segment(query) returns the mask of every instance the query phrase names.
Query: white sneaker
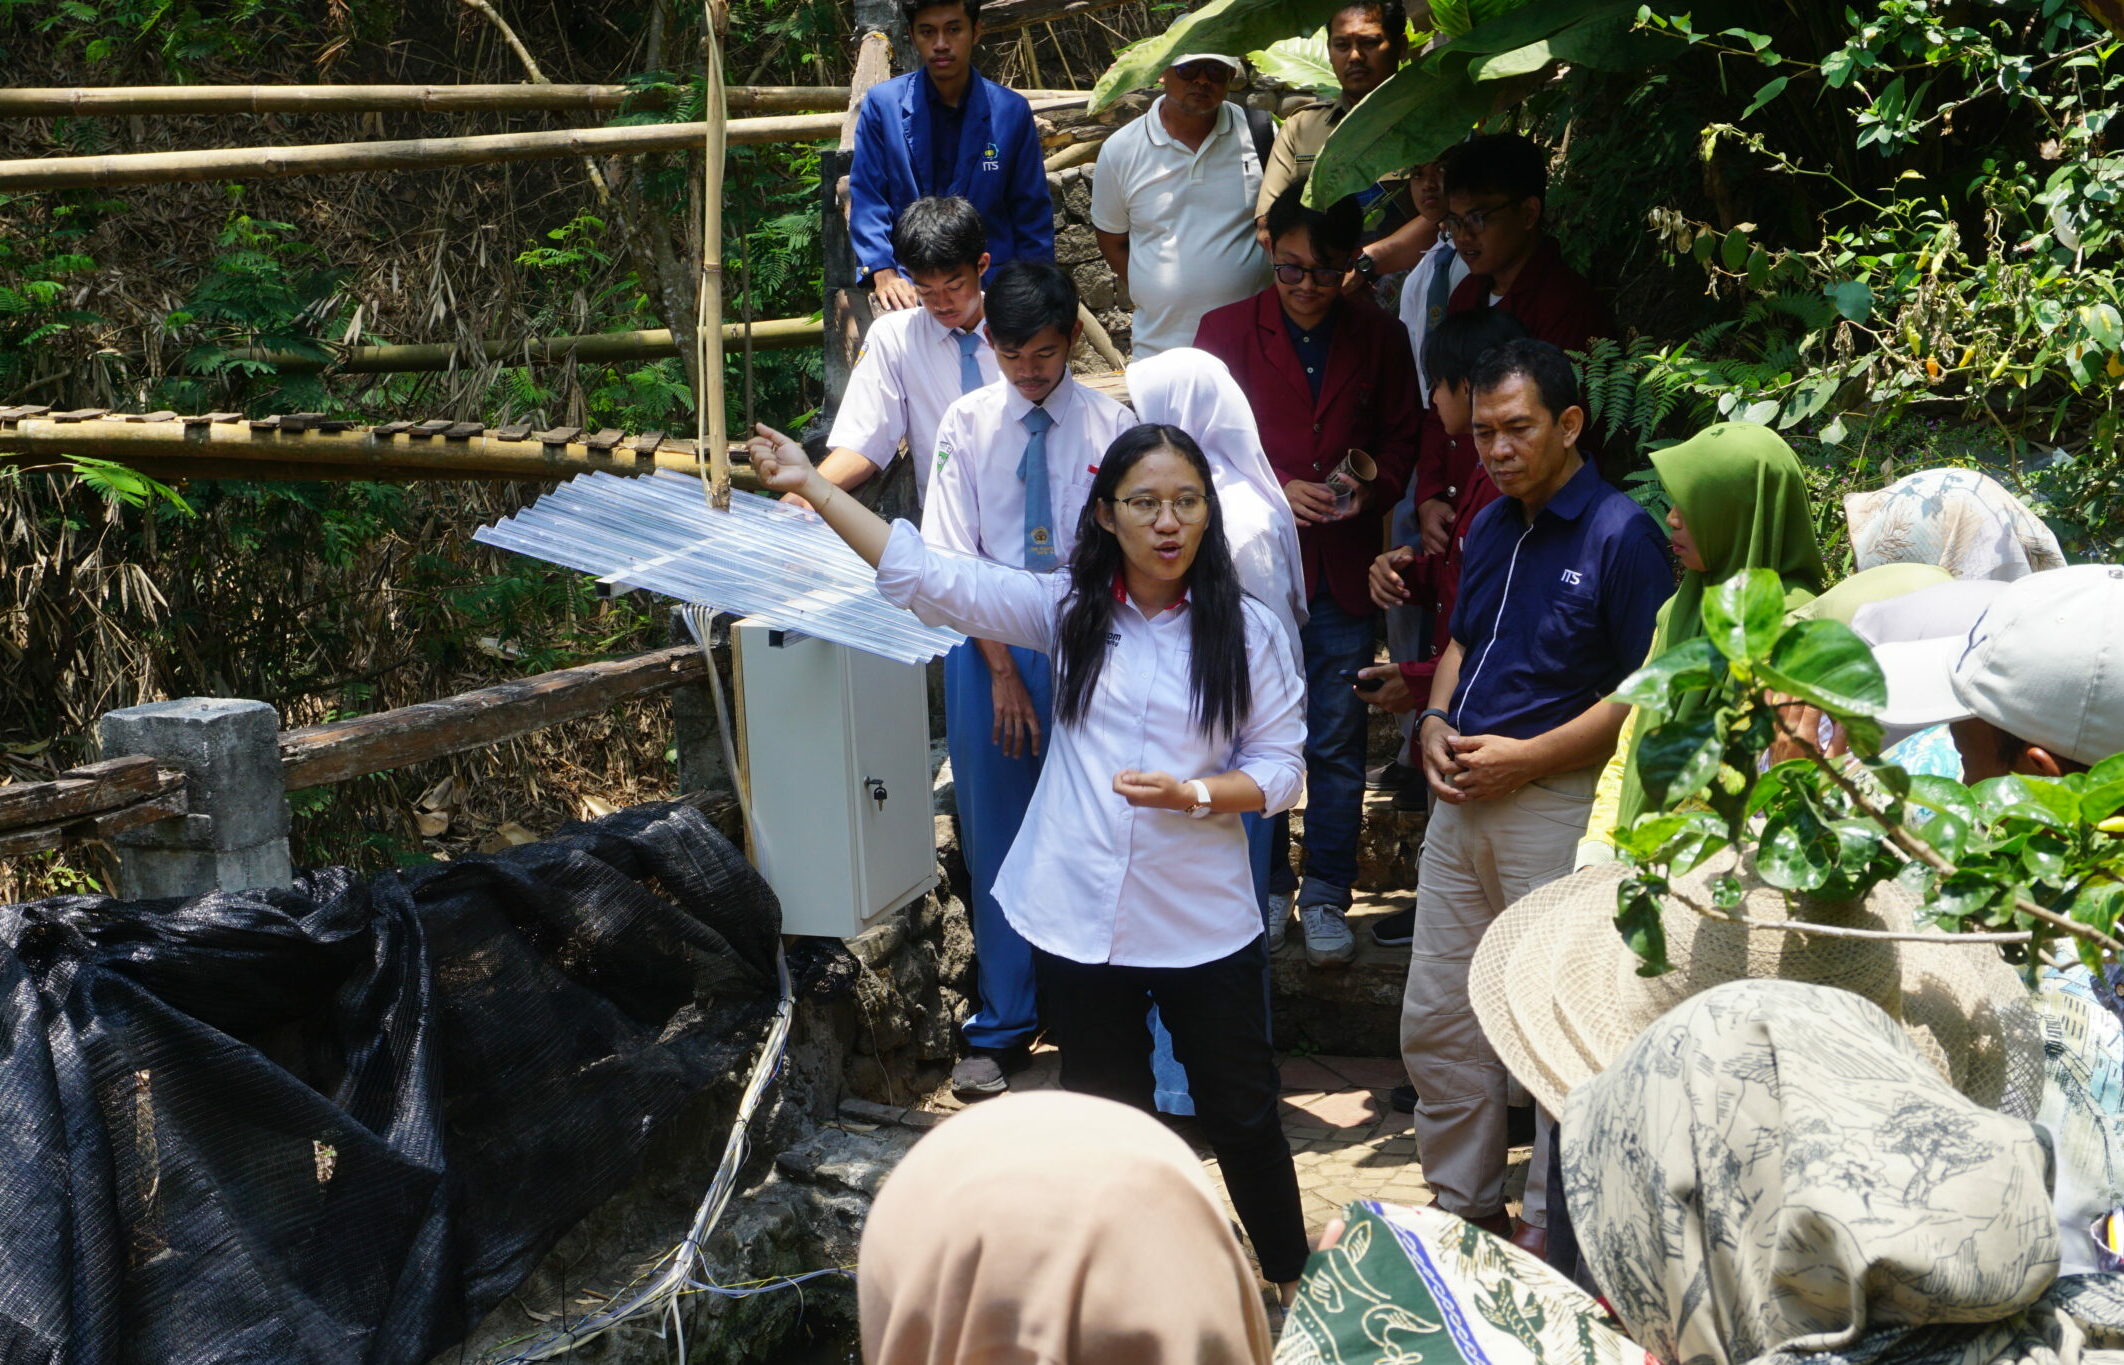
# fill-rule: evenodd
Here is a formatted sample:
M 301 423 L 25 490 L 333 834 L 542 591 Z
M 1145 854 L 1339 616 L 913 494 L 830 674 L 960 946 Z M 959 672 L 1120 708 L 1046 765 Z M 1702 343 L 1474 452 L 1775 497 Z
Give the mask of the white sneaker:
M 1285 944 L 1291 916 L 1292 896 L 1288 894 L 1272 894 L 1268 899 L 1266 938 L 1268 952 L 1272 955 L 1280 951 Z
M 1354 936 L 1346 924 L 1343 910 L 1328 906 L 1312 906 L 1300 908 L 1308 964 L 1314 967 L 1339 967 L 1348 965 L 1357 956 L 1357 946 Z

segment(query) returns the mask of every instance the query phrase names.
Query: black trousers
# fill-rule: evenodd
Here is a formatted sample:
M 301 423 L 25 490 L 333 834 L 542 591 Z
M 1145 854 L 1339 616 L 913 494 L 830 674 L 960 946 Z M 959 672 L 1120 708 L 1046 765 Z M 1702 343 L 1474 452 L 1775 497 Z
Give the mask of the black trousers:
M 1280 1079 L 1272 1052 L 1268 996 L 1268 958 L 1264 939 L 1224 958 L 1184 968 L 1151 968 L 1079 963 L 1034 948 L 1035 974 L 1043 1018 L 1060 1052 L 1062 1087 L 1152 1111 L 1154 1090 L 1148 1010 L 1156 1004 L 1186 1075 L 1197 1118 L 1219 1162 L 1230 1197 L 1268 1280 L 1279 1283 L 1299 1279 L 1308 1254 L 1300 1191 L 1278 1110 Z

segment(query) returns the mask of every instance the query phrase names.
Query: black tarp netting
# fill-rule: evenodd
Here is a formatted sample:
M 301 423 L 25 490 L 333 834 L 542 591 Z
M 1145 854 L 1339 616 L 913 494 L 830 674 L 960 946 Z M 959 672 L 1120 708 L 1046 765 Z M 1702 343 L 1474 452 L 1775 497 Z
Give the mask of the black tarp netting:
M 293 888 L 134 904 L 81 895 L 0 908 L 0 1363 L 419 1362 L 462 1337 L 567 1229 L 626 1181 L 653 1129 L 713 1080 L 744 1069 L 774 1007 L 779 907 L 758 874 L 698 810 L 664 804 L 636 807 L 523 847 L 364 880 L 340 868 L 304 874 Z

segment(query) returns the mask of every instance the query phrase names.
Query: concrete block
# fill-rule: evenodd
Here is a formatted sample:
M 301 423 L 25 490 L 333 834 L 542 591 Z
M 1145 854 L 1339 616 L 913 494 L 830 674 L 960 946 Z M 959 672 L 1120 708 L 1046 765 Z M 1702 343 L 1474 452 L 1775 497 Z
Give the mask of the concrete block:
M 217 890 L 231 891 L 290 886 L 294 876 L 286 840 L 268 841 L 240 850 L 142 848 L 126 845 L 121 838 L 118 849 L 121 890 L 132 900 L 198 896 Z
M 259 701 L 217 698 L 189 698 L 109 712 L 99 720 L 99 741 L 104 755 L 147 754 L 187 775 L 193 816 L 205 816 L 212 827 L 204 834 L 209 847 L 224 850 L 242 849 L 272 838 L 286 839 L 288 819 L 277 741 L 280 720 L 271 706 Z
M 153 898 L 289 885 L 294 877 L 287 844 L 288 812 L 278 748 L 279 719 L 271 706 L 258 701 L 218 698 L 192 698 L 112 711 L 99 720 L 99 742 L 105 756 L 144 754 L 185 773 L 191 813 L 182 820 L 163 821 L 117 836 L 122 890 L 130 897 Z

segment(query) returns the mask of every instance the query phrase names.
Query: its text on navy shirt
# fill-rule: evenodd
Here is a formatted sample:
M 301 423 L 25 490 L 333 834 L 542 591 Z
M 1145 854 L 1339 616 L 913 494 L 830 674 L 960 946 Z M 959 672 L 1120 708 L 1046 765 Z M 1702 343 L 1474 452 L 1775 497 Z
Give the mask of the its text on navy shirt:
M 1529 524 L 1517 498 L 1499 498 L 1477 516 L 1464 541 L 1460 589 L 1450 633 L 1464 647 L 1450 721 L 1462 735 L 1491 734 L 1527 740 L 1575 718 L 1610 692 L 1646 659 L 1659 609 L 1675 588 L 1664 537 L 1649 514 L 1623 493 L 1604 482 L 1590 461 L 1574 474 Z

